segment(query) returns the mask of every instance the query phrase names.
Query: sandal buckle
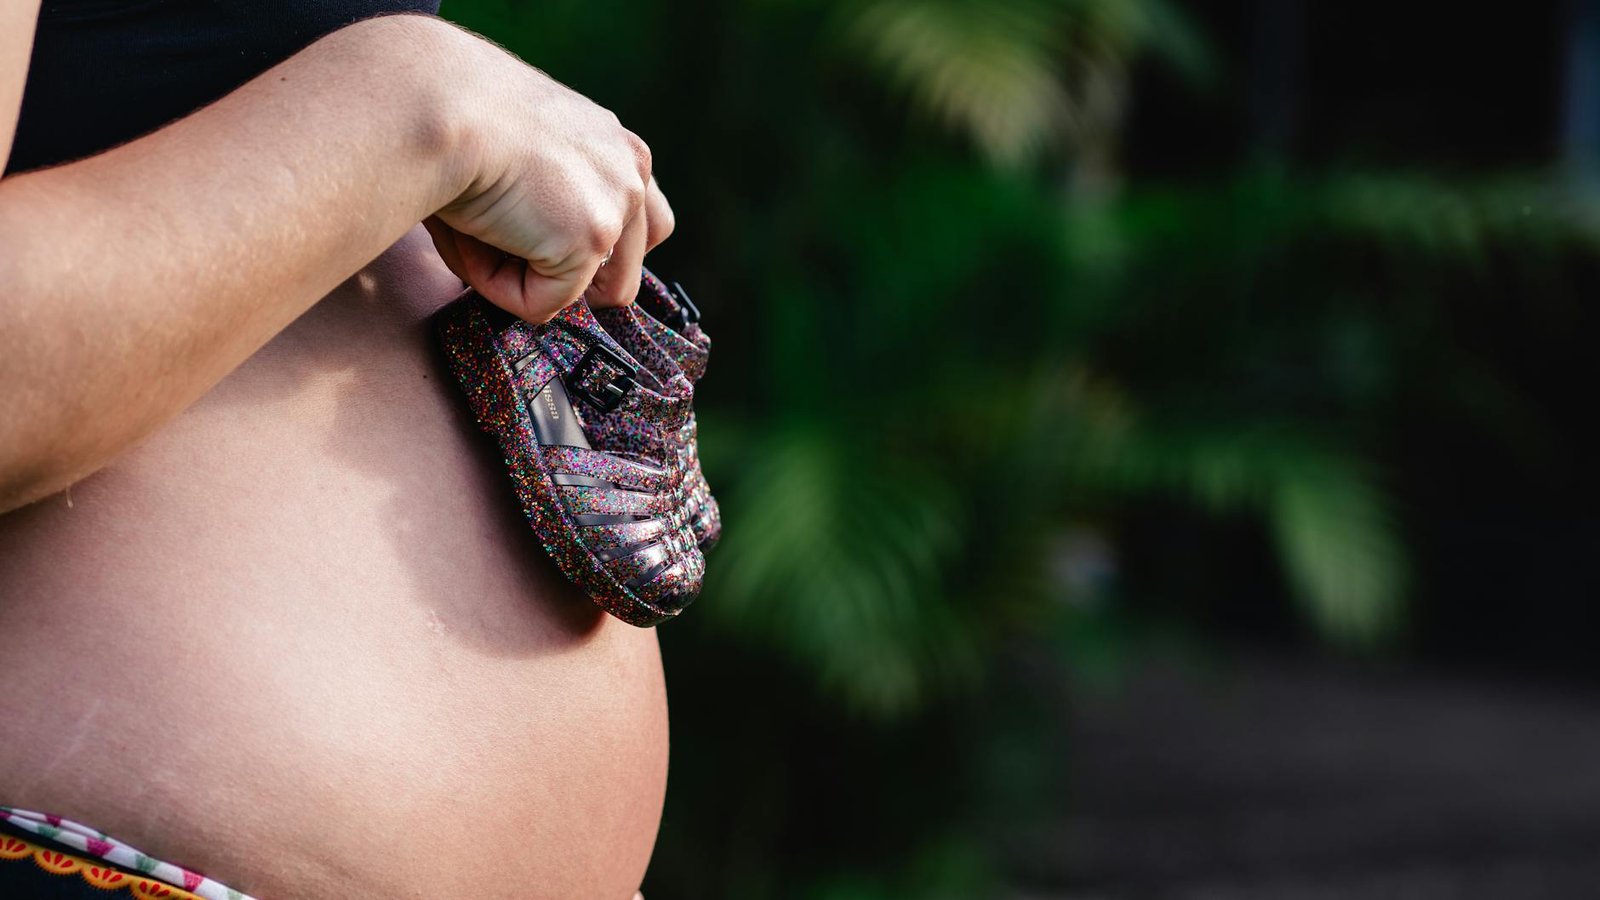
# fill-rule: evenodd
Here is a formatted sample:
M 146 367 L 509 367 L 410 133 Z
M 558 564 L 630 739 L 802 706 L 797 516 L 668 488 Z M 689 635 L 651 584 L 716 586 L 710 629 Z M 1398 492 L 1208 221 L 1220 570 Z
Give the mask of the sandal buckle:
M 682 320 L 682 326 L 676 330 L 681 330 L 688 325 L 699 322 L 701 318 L 701 312 L 690 298 L 687 292 L 677 281 L 670 282 L 670 290 L 675 296 L 681 308 L 680 316 Z
M 622 403 L 637 384 L 635 366 L 601 342 L 590 345 L 582 358 L 565 379 L 569 392 L 602 412 L 612 412 Z

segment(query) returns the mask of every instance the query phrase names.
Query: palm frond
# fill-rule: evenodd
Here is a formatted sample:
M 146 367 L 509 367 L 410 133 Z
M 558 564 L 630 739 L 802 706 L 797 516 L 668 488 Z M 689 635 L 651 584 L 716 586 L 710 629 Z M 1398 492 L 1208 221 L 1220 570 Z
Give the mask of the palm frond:
M 1200 507 L 1218 513 L 1245 513 L 1260 516 L 1271 534 L 1292 595 L 1302 604 L 1316 630 L 1333 643 L 1353 647 L 1370 646 L 1392 637 L 1403 620 L 1407 570 L 1402 544 L 1382 491 L 1349 450 L 1295 423 L 1259 423 L 1199 429 L 1174 428 L 1159 420 L 1129 422 L 1083 446 L 1095 450 L 1078 458 L 1077 482 L 1129 494 L 1165 493 L 1191 497 Z
M 1325 459 L 1277 474 L 1266 516 L 1290 583 L 1322 635 L 1347 646 L 1369 646 L 1391 636 L 1402 619 L 1406 571 L 1403 552 L 1379 491 L 1351 465 L 1342 461 Z
M 831 437 L 831 432 L 793 429 L 777 433 L 752 450 L 752 461 L 726 497 L 727 533 L 706 589 L 708 614 L 813 671 L 823 686 L 863 714 L 892 715 L 913 709 L 934 685 L 960 675 L 959 664 L 974 652 L 947 607 L 941 577 L 957 535 L 956 512 L 937 477 L 885 469 L 848 436 Z
M 887 76 L 895 87 L 906 92 L 917 108 L 970 137 L 987 157 L 1000 164 L 1013 164 L 1028 160 L 1064 134 L 1071 108 L 1056 41 L 1064 24 L 1059 4 L 1036 0 L 1008 0 L 989 4 L 919 0 L 874 0 L 850 11 L 845 31 L 849 43 Z
M 1208 46 L 1193 23 L 1177 8 L 1159 0 L 876 0 L 844 6 L 846 45 L 878 68 L 895 88 L 906 93 L 917 109 L 970 138 L 990 161 L 1005 167 L 1028 161 L 1047 149 L 1071 144 L 1088 118 L 1086 97 L 1102 70 L 1122 71 L 1132 58 L 1146 51 L 1172 65 L 1188 80 L 1204 83 L 1213 77 L 1215 66 Z

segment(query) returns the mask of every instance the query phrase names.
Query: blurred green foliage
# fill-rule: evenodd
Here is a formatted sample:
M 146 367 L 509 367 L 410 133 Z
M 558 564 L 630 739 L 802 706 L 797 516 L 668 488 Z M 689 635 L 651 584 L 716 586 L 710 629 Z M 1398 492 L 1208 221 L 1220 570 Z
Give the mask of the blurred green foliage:
M 1086 678 L 1119 642 L 1117 563 L 1138 513 L 1154 501 L 1220 525 L 1252 521 L 1308 625 L 1334 646 L 1371 650 L 1404 636 L 1408 568 L 1405 536 L 1376 451 L 1411 391 L 1459 398 L 1462 414 L 1519 428 L 1517 401 L 1484 365 L 1430 336 L 1442 325 L 1441 299 L 1463 280 L 1543 278 L 1555 258 L 1600 247 L 1600 223 L 1554 181 L 1448 181 L 1398 172 L 1292 172 L 1269 161 L 1205 183 L 1130 183 L 1119 170 L 1118 145 L 1134 67 L 1147 59 L 1203 92 L 1225 76 L 1204 34 L 1177 8 L 1159 0 L 526 0 L 447 0 L 444 11 L 612 108 L 649 142 L 680 227 L 652 264 L 692 286 L 718 347 L 700 402 L 707 471 L 724 504 L 726 532 L 698 607 L 662 632 L 674 700 L 674 771 L 667 816 L 647 893 L 653 898 L 984 897 L 1002 879 L 1004 836 L 1049 811 L 1061 766 L 1052 697 L 1030 666 L 1066 666 Z M 1204 528 L 1185 535 L 1206 553 Z

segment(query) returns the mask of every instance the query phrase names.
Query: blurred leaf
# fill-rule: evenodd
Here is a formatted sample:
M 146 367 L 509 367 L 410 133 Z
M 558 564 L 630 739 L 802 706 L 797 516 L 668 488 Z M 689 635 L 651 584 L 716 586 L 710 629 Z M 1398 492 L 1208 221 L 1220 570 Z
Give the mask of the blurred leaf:
M 1369 646 L 1392 637 L 1402 620 L 1406 568 L 1402 547 L 1379 490 L 1352 460 L 1354 455 L 1331 442 L 1319 440 L 1312 429 L 1285 425 L 1171 430 L 1160 423 L 1139 422 L 1106 437 L 1080 477 L 1087 483 L 1118 487 L 1136 494 L 1153 490 L 1187 494 L 1205 508 L 1218 513 L 1252 512 L 1264 518 L 1277 546 L 1289 585 L 1320 633 L 1331 641 L 1353 647 Z
M 1166 0 L 1138 0 L 1127 5 L 1137 8 L 1138 22 L 1134 39 L 1147 47 L 1152 56 L 1167 63 L 1180 75 L 1193 84 L 1203 86 L 1211 85 L 1217 78 L 1218 63 L 1211 45 L 1195 22 L 1183 8 Z
M 1043 0 L 1001 0 L 981 4 L 966 0 L 871 0 L 853 9 L 847 30 L 851 43 L 882 69 L 895 86 L 907 92 L 918 107 L 971 137 L 986 154 L 1000 164 L 1016 164 L 1036 155 L 1064 131 L 1071 108 L 1055 44 L 1065 23 L 1060 3 Z
M 1082 129 L 1095 101 L 1081 88 L 1097 84 L 1097 74 L 1123 71 L 1130 60 L 1146 50 L 1173 65 L 1188 80 L 1204 83 L 1214 76 L 1214 61 L 1200 32 L 1180 9 L 1157 0 L 871 0 L 844 5 L 846 46 L 861 53 L 921 110 L 958 132 L 967 135 L 992 162 L 1007 167 L 1030 161 L 1045 151 L 1068 144 Z
M 932 473 L 887 469 L 851 437 L 797 427 L 773 435 L 756 448 L 753 461 L 725 497 L 726 538 L 717 551 L 706 593 L 715 599 L 703 605 L 708 614 L 815 669 L 823 686 L 863 714 L 896 715 L 921 703 L 932 685 L 960 678 L 975 651 L 950 614 L 942 588 L 943 568 L 959 533 L 953 506 Z
M 1305 603 L 1320 632 L 1337 642 L 1362 647 L 1391 636 L 1400 616 L 1402 593 L 1405 583 L 1403 553 L 1376 489 L 1347 465 L 1333 460 L 1280 475 L 1270 500 L 1268 519 L 1295 594 Z

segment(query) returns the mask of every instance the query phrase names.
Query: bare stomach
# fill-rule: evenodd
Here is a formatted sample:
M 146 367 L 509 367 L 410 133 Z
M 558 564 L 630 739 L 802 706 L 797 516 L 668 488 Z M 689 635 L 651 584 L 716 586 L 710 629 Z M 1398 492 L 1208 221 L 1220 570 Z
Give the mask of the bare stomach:
M 194 406 L 136 449 L 71 490 L 0 519 L 0 803 L 76 818 L 161 857 L 268 900 L 405 896 L 629 899 L 642 878 L 653 844 L 664 792 L 667 752 L 666 700 L 655 634 L 605 617 L 555 573 L 520 520 L 496 458 L 465 416 L 430 354 L 424 317 L 459 291 L 418 230 L 304 316 Z

